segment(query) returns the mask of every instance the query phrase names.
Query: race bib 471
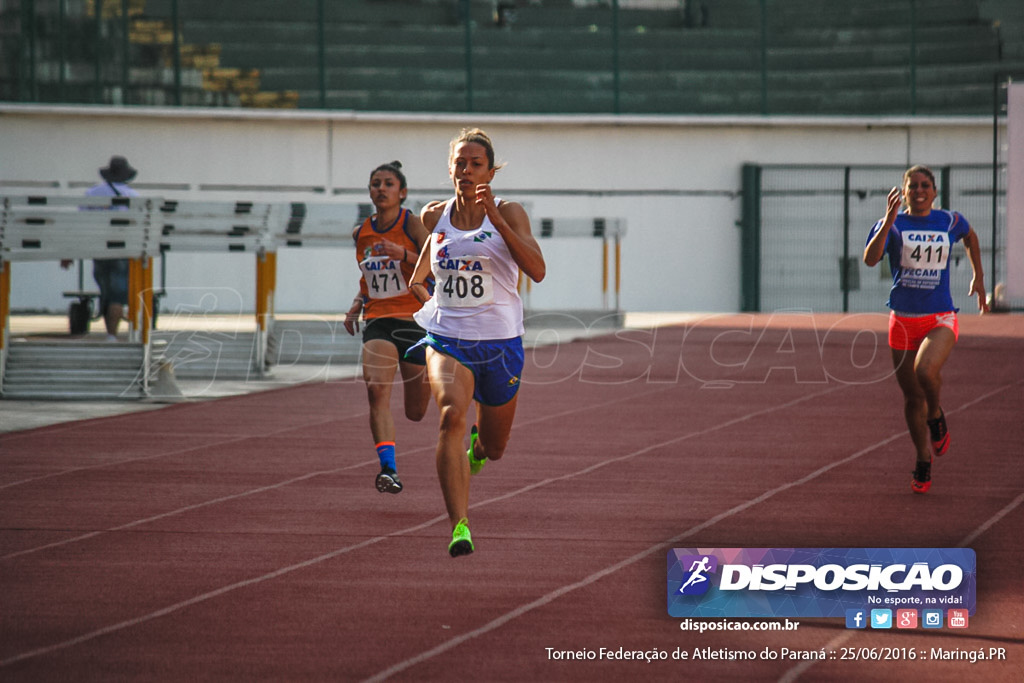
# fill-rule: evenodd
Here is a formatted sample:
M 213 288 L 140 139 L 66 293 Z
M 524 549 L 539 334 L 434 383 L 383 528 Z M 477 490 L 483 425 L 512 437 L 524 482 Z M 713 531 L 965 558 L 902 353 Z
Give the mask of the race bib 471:
M 359 265 L 366 283 L 369 297 L 375 299 L 386 299 L 404 294 L 408 291 L 407 284 L 401 271 L 400 262 L 387 256 L 371 256 L 361 261 Z

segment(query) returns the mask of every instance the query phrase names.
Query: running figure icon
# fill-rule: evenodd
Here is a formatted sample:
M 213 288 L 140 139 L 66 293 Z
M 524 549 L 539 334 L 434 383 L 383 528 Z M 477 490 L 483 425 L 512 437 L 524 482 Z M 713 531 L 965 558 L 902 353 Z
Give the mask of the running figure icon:
M 698 561 L 694 561 L 691 565 L 688 571 L 691 572 L 689 577 L 682 585 L 678 591 L 682 594 L 689 586 L 708 581 L 708 578 L 703 574 L 711 569 L 708 565 L 710 557 L 704 556 Z

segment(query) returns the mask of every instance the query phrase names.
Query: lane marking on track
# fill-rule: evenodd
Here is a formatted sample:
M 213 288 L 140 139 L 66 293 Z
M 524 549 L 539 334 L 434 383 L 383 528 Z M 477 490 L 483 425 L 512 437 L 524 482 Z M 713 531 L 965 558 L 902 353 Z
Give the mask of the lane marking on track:
M 1024 493 L 1023 492 L 1001 510 L 987 520 L 973 531 L 955 547 L 966 547 L 976 539 L 1006 516 L 1024 503 Z M 807 672 L 818 660 L 807 660 L 786 671 L 779 679 L 779 683 L 791 683 L 799 679 L 802 674 Z M 827 652 L 841 647 L 861 632 L 851 629 L 830 641 L 821 647 Z M 970 635 L 965 633 L 965 638 Z
M 0 668 L 22 661 L 61 650 L 162 617 L 233 591 L 265 582 L 392 538 L 418 532 L 447 520 L 447 515 L 439 515 L 422 523 L 384 535 L 367 539 L 359 543 L 341 548 L 296 564 L 290 565 L 260 576 L 227 585 L 144 615 L 104 627 L 61 642 L 27 651 L 0 661 Z M 838 390 L 844 387 L 834 387 L 787 403 L 760 410 L 701 431 L 695 432 L 638 450 L 627 456 L 620 456 L 609 461 L 619 462 L 626 457 L 635 457 L 654 448 L 668 445 L 713 431 Z M 524 487 L 514 492 L 480 502 L 469 507 L 475 508 L 535 489 L 541 485 L 592 471 L 598 466 L 591 466 L 574 474 L 550 479 Z M 606 404 L 582 407 L 535 419 L 533 423 L 556 418 L 572 413 L 602 407 Z M 624 400 L 620 397 L 606 403 L 617 404 Z M 103 532 L 94 532 L 83 537 L 90 538 Z M 134 526 L 144 520 L 130 524 Z M 646 390 L 643 395 L 651 395 Z M 27 550 L 19 554 L 27 554 Z
M 201 509 L 218 504 L 232 501 L 263 493 L 321 476 L 328 476 L 371 465 L 379 465 L 378 460 L 373 459 L 326 470 L 315 471 L 275 483 L 179 508 L 105 529 L 95 530 L 57 541 L 0 556 L 0 561 L 15 558 L 93 538 L 106 534 L 130 529 L 152 522 Z M 137 462 L 240 442 L 253 437 L 247 436 L 207 445 L 106 464 L 79 468 L 37 478 L 42 479 L 74 471 L 100 468 L 132 462 Z M 522 422 L 523 426 L 567 416 L 574 413 L 589 411 L 620 403 L 622 398 L 599 404 L 581 407 Z M 401 457 L 405 457 L 420 452 L 435 449 L 434 444 L 405 450 Z M 289 427 L 260 435 L 260 437 L 271 436 L 296 428 Z M 304 425 L 302 429 L 333 421 L 329 421 Z M 368 412 L 359 414 L 365 416 Z
M 772 489 L 748 501 L 716 515 L 682 533 L 590 575 L 572 584 L 568 584 L 500 616 L 478 628 L 450 639 L 439 645 L 380 672 L 366 680 L 373 681 L 382 680 L 447 651 L 467 641 L 494 630 L 516 618 L 548 604 L 567 594 L 596 582 L 657 552 L 674 546 L 680 541 L 790 489 L 808 482 L 835 468 L 849 463 L 907 434 L 902 430 L 843 459 L 822 467 L 800 478 Z M 420 524 L 360 542 L 260 576 L 227 585 L 144 615 L 95 630 L 77 637 L 21 653 L 0 661 L 0 667 L 58 651 L 168 615 L 239 589 L 256 585 L 381 542 L 388 539 L 421 531 L 447 519 L 446 515 L 440 515 Z M 607 461 L 618 462 L 644 453 L 718 430 L 843 389 L 845 384 L 732 419 L 718 425 L 662 442 Z M 487 505 L 536 488 L 543 483 L 525 486 L 514 492 L 476 503 L 471 508 Z M 949 412 L 957 412 L 1003 391 L 1013 385 L 1005 385 Z M 604 465 L 599 463 L 575 473 L 545 480 L 548 484 L 592 471 Z M 555 416 L 546 416 L 535 421 L 550 419 Z M 611 403 L 621 403 L 621 398 Z
M 739 504 L 687 530 L 682 533 L 590 575 L 581 580 L 557 589 L 498 617 L 476 629 L 454 637 L 416 656 L 395 664 L 367 679 L 368 682 L 382 681 L 413 666 L 450 650 L 470 640 L 488 633 L 529 612 L 549 604 L 571 592 L 589 585 L 660 551 L 665 552 L 683 540 L 699 533 L 725 519 L 745 511 L 778 494 L 806 483 L 833 469 L 849 463 L 889 443 L 907 436 L 906 430 L 896 433 L 842 459 L 824 466 L 796 480 L 776 487 L 744 503 Z M 732 424 L 776 409 L 791 407 L 803 401 L 818 397 L 833 390 L 831 389 L 732 420 Z M 1017 382 L 996 389 L 952 410 L 948 414 L 958 412 L 1023 382 Z M 652 446 L 635 452 L 634 455 L 650 451 Z M 717 428 L 710 428 L 693 435 L 710 432 Z M 683 440 L 689 436 L 673 439 L 669 443 Z M 1000 518 L 1007 513 L 1002 511 L 996 515 Z M 628 456 L 615 459 L 621 460 Z
M 35 477 L 26 478 L 22 480 L 0 484 L 0 490 L 79 472 L 100 469 L 179 455 L 200 450 L 219 447 L 255 438 L 262 438 L 278 435 L 288 431 L 309 429 L 332 422 L 353 419 L 368 415 L 368 410 L 358 414 L 339 418 L 337 417 L 300 426 L 291 425 L 281 429 L 259 434 L 249 434 L 244 436 L 228 438 L 223 441 L 216 441 L 196 446 L 138 457 L 70 468 Z
M 973 531 L 954 547 L 966 547 L 976 539 L 1024 502 L 1024 493 L 1021 493 L 1005 507 L 987 520 Z M 807 660 L 786 671 L 779 679 L 779 683 L 792 683 L 811 668 L 819 660 Z M 833 650 L 852 640 L 860 631 L 851 629 L 835 638 L 822 646 L 826 651 Z M 977 398 L 952 410 L 947 414 L 954 414 L 962 411 L 1014 385 L 1008 385 Z

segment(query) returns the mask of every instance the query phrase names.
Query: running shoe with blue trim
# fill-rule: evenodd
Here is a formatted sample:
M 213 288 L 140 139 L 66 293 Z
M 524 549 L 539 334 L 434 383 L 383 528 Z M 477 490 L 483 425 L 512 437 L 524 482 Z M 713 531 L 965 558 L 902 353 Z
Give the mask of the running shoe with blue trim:
M 403 485 L 394 469 L 385 466 L 377 476 L 375 482 L 376 487 L 379 492 L 397 494 L 403 490 Z
M 451 558 L 470 554 L 474 552 L 474 547 L 468 526 L 468 519 L 462 517 L 452 532 L 452 540 L 448 547 Z
M 472 425 L 470 435 L 470 447 L 467 452 L 467 457 L 469 461 L 471 475 L 477 475 L 487 462 L 487 458 L 477 459 L 474 454 L 474 449 L 479 437 L 477 425 Z

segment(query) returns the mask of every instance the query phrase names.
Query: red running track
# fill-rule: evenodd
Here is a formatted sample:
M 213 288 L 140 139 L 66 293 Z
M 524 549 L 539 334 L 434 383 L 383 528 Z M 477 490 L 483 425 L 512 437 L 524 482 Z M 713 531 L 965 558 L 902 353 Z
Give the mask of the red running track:
M 1024 318 L 963 316 L 961 339 L 945 369 L 944 405 L 953 438 L 950 452 L 935 464 L 933 491 L 922 497 L 909 492 L 913 457 L 885 344 L 883 315 L 728 316 L 652 331 L 629 331 L 529 351 L 517 422 L 507 456 L 473 479 L 471 522 L 477 553 L 453 560 L 446 553 L 449 532 L 433 464 L 437 409 L 418 425 L 398 419 L 399 467 L 407 489 L 399 496 L 381 495 L 372 487 L 376 470 L 362 382 L 322 383 L 0 435 L 0 679 L 8 681 L 77 680 L 484 680 L 488 681 L 691 680 L 1024 680 L 1024 466 Z M 796 631 L 683 631 L 666 610 L 666 552 L 673 547 L 957 547 L 974 547 L 978 560 L 978 607 L 966 631 L 850 631 L 840 619 L 801 619 Z M 579 661 L 552 658 L 550 651 L 600 650 L 609 650 L 812 651 L 887 647 L 971 651 L 1005 648 L 1005 662 L 800 660 Z

